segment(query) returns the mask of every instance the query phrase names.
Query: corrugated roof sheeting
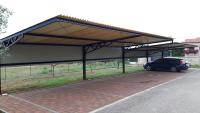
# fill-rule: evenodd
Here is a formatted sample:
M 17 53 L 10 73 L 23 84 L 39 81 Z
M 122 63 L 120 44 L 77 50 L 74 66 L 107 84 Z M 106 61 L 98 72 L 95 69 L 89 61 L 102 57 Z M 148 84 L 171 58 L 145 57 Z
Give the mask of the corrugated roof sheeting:
M 60 38 L 50 38 L 42 36 L 31 36 L 29 35 L 27 36 L 28 35 L 24 36 L 25 37 L 18 42 L 23 43 L 32 43 L 47 44 L 64 44 L 68 45 L 73 44 L 81 45 L 93 43 L 97 42 L 98 41 L 83 40 L 70 39 Z
M 66 16 L 57 16 L 55 17 L 45 21 L 26 29 L 16 33 L 3 39 L 3 40 L 6 44 L 10 38 L 21 36 L 20 40 L 13 41 L 13 43 L 34 44 L 41 44 L 72 45 L 79 45 L 79 46 L 98 43 L 103 41 L 112 42 L 111 46 L 126 46 L 140 44 L 150 43 L 154 43 L 164 41 L 169 41 L 174 40 L 171 38 L 157 35 L 146 33 L 115 27 L 83 20 Z

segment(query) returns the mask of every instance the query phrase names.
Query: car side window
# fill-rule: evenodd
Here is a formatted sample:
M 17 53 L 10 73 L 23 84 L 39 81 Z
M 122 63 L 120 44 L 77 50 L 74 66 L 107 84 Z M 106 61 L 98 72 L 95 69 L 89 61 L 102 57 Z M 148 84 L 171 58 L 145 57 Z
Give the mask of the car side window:
M 161 59 L 159 59 L 154 62 L 156 63 L 162 63 L 164 61 Z
M 174 64 L 178 62 L 178 60 L 172 59 L 165 59 L 165 61 L 163 62 L 167 63 Z
M 163 61 L 166 63 L 170 63 L 174 61 L 167 59 L 166 59 Z

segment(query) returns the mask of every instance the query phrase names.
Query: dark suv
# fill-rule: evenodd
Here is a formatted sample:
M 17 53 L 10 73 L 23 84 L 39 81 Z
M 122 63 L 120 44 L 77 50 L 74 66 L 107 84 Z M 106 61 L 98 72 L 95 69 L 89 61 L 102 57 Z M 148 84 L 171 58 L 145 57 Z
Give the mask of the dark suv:
M 189 67 L 187 63 L 185 63 L 183 59 L 171 58 L 161 58 L 163 59 L 158 59 L 152 62 L 148 63 L 144 65 L 144 69 L 149 70 L 147 71 L 154 70 L 169 70 L 174 72 L 176 71 L 187 70 Z

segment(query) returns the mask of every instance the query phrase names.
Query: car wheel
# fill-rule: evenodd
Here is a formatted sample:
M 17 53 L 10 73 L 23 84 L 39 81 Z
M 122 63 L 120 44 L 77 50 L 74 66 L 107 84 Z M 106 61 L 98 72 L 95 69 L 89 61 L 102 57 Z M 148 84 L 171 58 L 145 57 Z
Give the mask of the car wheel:
M 148 65 L 146 68 L 147 71 L 151 71 L 152 70 L 150 66 Z
M 177 71 L 176 67 L 172 67 L 171 70 L 172 72 L 176 72 Z

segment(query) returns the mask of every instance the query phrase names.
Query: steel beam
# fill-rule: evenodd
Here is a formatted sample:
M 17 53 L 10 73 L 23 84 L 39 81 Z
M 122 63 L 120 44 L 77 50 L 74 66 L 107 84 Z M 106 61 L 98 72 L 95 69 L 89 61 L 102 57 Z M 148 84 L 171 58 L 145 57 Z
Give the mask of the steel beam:
M 86 52 L 87 54 L 94 51 L 104 47 L 108 47 L 113 43 L 111 42 L 104 42 L 106 43 L 102 43 L 98 45 L 89 46 L 85 46 L 87 47 Z
M 134 50 L 135 51 L 135 50 L 138 50 L 138 51 L 147 51 L 145 49 L 150 48 L 148 49 L 149 51 L 153 51 L 153 50 L 162 50 L 162 49 L 166 49 L 166 47 L 159 47 L 159 46 L 164 46 L 164 45 L 172 44 L 172 43 L 167 43 L 167 44 L 159 44 L 159 45 L 153 45 L 153 46 L 142 46 L 142 45 L 135 45 L 138 46 L 137 48 L 132 48 L 132 49 L 129 49 L 129 51 L 131 51 Z M 179 45 L 180 46 L 168 47 L 168 48 L 176 48 L 176 47 L 181 47 L 182 45 Z M 147 44 L 152 44 L 155 43 L 155 42 L 152 42 L 152 43 L 146 43 L 145 45 L 147 45 Z M 139 49 L 141 49 L 141 48 L 145 50 L 139 50 Z M 170 40 L 170 41 L 173 41 L 173 40 Z M 157 42 L 156 42 L 157 43 Z
M 49 46 L 73 46 L 82 47 L 82 45 L 66 44 L 57 44 L 43 43 L 32 43 L 22 42 L 18 42 L 15 44 L 24 45 L 36 45 Z
M 94 39 L 90 38 L 76 37 L 65 36 L 55 35 L 44 34 L 34 33 L 27 33 L 23 35 L 26 35 L 38 37 L 41 37 L 54 38 L 69 39 L 78 40 L 93 41 L 106 41 L 104 40 Z
M 11 45 L 16 43 L 18 41 L 23 38 L 23 34 L 30 32 L 34 30 L 45 26 L 55 22 L 59 22 L 57 21 L 60 20 L 54 17 L 49 19 L 45 21 L 44 21 L 32 26 L 18 32 L 6 37 L 2 39 L 1 39 L 3 43 L 6 42 L 6 43 L 10 40 L 12 40 L 18 38 L 17 40 L 13 41 L 12 41 Z M 10 43 L 6 46 L 11 46 L 9 45 Z
M 0 66 L 4 67 L 7 66 L 17 66 L 30 65 L 30 64 L 33 65 L 48 64 L 50 64 L 55 63 L 53 64 L 57 63 L 55 64 L 60 63 L 75 62 L 82 62 L 82 59 L 78 59 L 76 60 L 66 60 L 54 61 L 50 61 L 36 62 L 32 62 L 18 63 L 14 63 L 4 64 L 0 64 Z M 119 59 L 121 59 L 121 57 L 113 57 L 111 58 L 101 58 L 89 59 L 85 59 L 88 61 L 103 60 Z
M 131 35 L 133 36 L 129 36 L 116 39 L 103 41 L 90 44 L 87 46 L 97 45 L 102 43 L 111 42 L 118 42 L 126 39 L 135 38 L 143 35 Z M 123 43 L 123 42 L 122 41 L 122 43 Z
M 137 37 L 142 36 L 140 35 L 131 35 L 133 36 L 129 36 L 116 39 L 103 41 L 98 42 L 94 43 L 93 43 L 86 45 L 88 49 L 86 50 L 88 50 L 87 53 L 91 52 L 104 47 L 108 47 L 108 46 L 112 45 L 113 41 L 114 42 L 124 43 L 123 40 Z M 126 41 L 125 43 L 127 43 Z M 123 42 L 120 42 L 121 41 Z
M 146 51 L 146 61 L 148 64 L 149 60 L 149 51 Z

